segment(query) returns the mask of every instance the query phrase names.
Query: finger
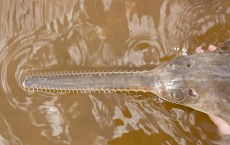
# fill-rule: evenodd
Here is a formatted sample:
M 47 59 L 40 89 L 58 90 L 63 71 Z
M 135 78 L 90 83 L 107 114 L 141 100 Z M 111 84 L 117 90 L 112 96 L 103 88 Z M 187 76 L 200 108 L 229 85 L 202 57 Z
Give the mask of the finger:
M 230 135 L 230 126 L 223 120 L 215 116 L 211 115 L 209 115 L 210 120 L 212 120 L 216 126 L 217 126 L 220 133 L 226 135 Z

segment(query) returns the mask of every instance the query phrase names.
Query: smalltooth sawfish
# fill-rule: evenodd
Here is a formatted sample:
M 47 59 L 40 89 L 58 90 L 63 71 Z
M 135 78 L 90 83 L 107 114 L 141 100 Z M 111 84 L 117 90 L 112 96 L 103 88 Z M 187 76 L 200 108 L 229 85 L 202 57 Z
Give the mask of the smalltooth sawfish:
M 45 73 L 37 75 L 33 74 L 27 75 L 22 79 L 22 85 L 26 90 L 41 91 L 48 91 L 75 92 L 88 92 L 101 91 L 105 92 L 128 91 L 143 91 L 152 92 L 164 100 L 187 106 L 192 108 L 218 117 L 224 120 L 230 126 L 230 51 L 224 50 L 226 51 L 207 52 L 180 57 L 176 58 L 153 69 L 148 71 L 128 72 L 86 72 L 82 73 L 76 72 L 71 72 L 63 74 L 59 73 Z

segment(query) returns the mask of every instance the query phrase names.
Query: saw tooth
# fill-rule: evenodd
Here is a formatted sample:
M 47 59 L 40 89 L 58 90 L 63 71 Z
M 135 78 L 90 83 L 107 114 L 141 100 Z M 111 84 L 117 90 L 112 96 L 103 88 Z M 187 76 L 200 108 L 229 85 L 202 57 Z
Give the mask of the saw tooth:
M 69 89 L 63 89 L 62 92 L 65 93 L 69 93 L 68 90 Z
M 114 89 L 110 90 L 115 93 L 117 91 Z
M 34 91 L 32 90 L 34 89 L 30 87 L 28 88 L 27 88 L 30 92 Z
M 121 89 L 117 89 L 118 91 L 118 92 L 122 93 L 122 90 Z
M 88 92 L 90 92 L 90 89 L 88 88 L 85 90 Z
M 59 87 L 57 90 L 58 93 L 62 93 L 63 92 Z
M 84 93 L 87 93 L 87 90 L 84 88 L 83 87 Z
M 42 88 L 39 87 L 38 90 L 40 92 L 42 92 Z
M 37 91 L 37 87 L 34 87 L 33 90 L 36 91 Z
M 58 88 L 57 89 L 58 93 L 62 93 L 64 91 L 62 89 Z
M 32 88 L 28 88 L 26 89 L 30 92 L 33 92 L 33 89 Z
M 107 89 L 106 92 L 111 93 L 111 90 L 109 89 Z
M 45 91 L 50 92 L 52 91 L 48 88 L 47 87 Z

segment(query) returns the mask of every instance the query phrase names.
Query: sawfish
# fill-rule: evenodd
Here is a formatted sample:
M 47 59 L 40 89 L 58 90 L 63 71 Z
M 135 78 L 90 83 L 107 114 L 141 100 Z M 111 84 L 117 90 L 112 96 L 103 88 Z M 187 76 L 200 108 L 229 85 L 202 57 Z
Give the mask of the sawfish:
M 73 92 L 92 92 L 99 91 L 106 92 L 129 91 L 137 91 L 152 92 L 164 100 L 190 107 L 196 110 L 219 117 L 225 121 L 230 126 L 230 51 L 224 50 L 226 51 L 207 52 L 186 56 L 178 57 L 151 70 L 137 71 L 127 71 L 89 72 L 75 72 L 71 71 L 63 73 L 56 72 L 54 73 L 42 73 L 38 74 L 34 73 L 26 74 L 22 80 L 22 86 L 25 90 L 42 91 Z

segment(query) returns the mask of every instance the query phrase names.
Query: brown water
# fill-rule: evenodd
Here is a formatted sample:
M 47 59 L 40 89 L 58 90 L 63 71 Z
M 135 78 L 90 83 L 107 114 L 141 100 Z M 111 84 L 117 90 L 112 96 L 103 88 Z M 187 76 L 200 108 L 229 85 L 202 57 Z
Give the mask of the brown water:
M 230 137 L 219 134 L 215 125 L 209 119 L 207 115 L 189 108 L 163 101 L 153 94 L 140 92 L 136 93 L 130 92 L 109 94 L 109 93 L 75 94 L 47 93 L 33 93 L 25 92 L 20 85 L 21 76 L 28 71 L 40 69 L 61 70 L 70 69 L 98 68 L 102 69 L 113 68 L 121 68 L 139 70 L 151 68 L 180 55 L 188 55 L 194 53 L 195 47 L 202 46 L 204 50 L 211 44 L 218 46 L 230 37 L 230 0 L 224 0 L 94 0 L 0 0 L 0 63 L 1 85 L 0 92 L 1 96 L 0 107 L 0 144 L 33 145 L 52 145 L 56 144 L 87 145 L 117 145 L 188 144 L 230 144 Z

